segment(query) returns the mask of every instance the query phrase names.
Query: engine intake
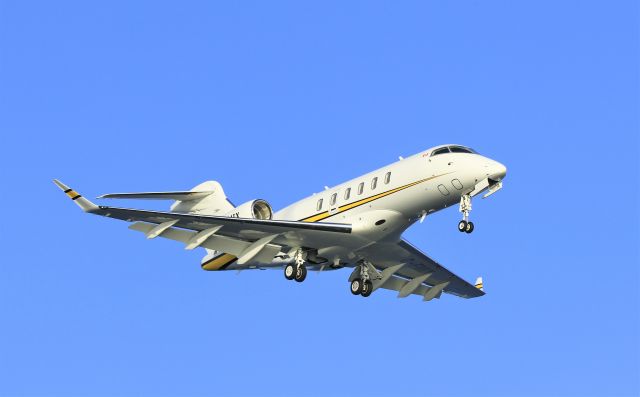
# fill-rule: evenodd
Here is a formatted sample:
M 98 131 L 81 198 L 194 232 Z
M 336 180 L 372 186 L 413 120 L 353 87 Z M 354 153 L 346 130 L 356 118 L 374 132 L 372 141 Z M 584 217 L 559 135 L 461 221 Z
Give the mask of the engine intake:
M 270 205 L 267 201 L 261 199 L 257 199 L 242 204 L 225 215 L 231 217 L 245 218 L 265 220 L 271 220 L 273 215 L 272 209 Z

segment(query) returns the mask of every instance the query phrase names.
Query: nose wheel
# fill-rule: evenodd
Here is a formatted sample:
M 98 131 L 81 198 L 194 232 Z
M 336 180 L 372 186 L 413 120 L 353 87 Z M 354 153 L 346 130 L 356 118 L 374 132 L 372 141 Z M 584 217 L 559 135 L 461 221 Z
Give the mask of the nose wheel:
M 471 211 L 472 207 L 471 194 L 466 194 L 461 196 L 460 201 L 460 205 L 459 210 L 463 215 L 463 219 L 458 224 L 458 229 L 460 232 L 464 232 L 468 234 L 474 231 L 474 226 L 473 222 L 469 221 L 469 215 Z
M 458 229 L 460 232 L 464 232 L 469 233 L 473 232 L 474 228 L 474 226 L 473 222 L 469 221 L 461 220 L 458 224 Z

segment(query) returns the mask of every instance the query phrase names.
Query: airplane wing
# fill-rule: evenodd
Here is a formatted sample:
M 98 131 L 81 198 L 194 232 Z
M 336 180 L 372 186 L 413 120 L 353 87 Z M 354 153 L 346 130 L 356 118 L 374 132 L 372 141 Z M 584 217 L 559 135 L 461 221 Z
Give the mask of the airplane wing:
M 330 245 L 340 241 L 346 235 L 351 235 L 352 227 L 348 224 L 319 222 L 313 223 L 299 221 L 269 220 L 254 219 L 164 211 L 154 211 L 105 206 L 98 206 L 55 179 L 54 181 L 83 211 L 93 214 L 136 223 L 130 228 L 145 232 L 148 238 L 161 236 L 188 243 L 187 248 L 199 246 L 231 253 L 256 254 L 268 244 L 292 247 L 314 247 Z M 258 243 L 255 247 L 252 242 Z M 143 221 L 147 226 L 141 225 Z
M 197 231 L 202 231 L 215 226 L 223 226 L 220 230 L 219 234 L 240 238 L 260 238 L 267 235 L 291 232 L 306 232 L 311 235 L 315 232 L 329 232 L 350 234 L 352 229 L 350 224 L 330 223 L 311 223 L 299 221 L 267 220 L 231 217 L 207 215 L 197 215 L 186 213 L 144 210 L 104 206 L 100 206 L 89 213 L 127 221 L 139 221 L 157 224 L 172 222 L 172 226 Z
M 422 295 L 427 300 L 440 297 L 442 292 L 465 298 L 471 298 L 483 296 L 481 280 L 475 285 L 471 284 L 450 271 L 409 243 L 405 239 L 395 243 L 376 243 L 359 250 L 359 254 L 366 258 L 382 271 L 375 276 L 373 281 L 374 289 L 381 288 L 399 291 L 399 297 L 405 297 L 411 294 Z

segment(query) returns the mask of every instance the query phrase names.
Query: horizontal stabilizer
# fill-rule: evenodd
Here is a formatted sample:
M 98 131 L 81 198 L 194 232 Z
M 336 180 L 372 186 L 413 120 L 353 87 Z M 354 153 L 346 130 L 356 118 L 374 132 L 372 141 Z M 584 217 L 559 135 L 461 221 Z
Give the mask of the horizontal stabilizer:
M 173 191 L 169 192 L 149 192 L 127 193 L 117 193 L 105 194 L 98 197 L 100 199 L 136 199 L 159 200 L 165 200 L 188 201 L 201 199 L 214 193 L 214 191 Z
M 222 213 L 227 213 L 236 207 L 228 200 L 220 183 L 216 181 L 206 181 L 187 191 L 147 192 L 123 193 L 114 193 L 101 195 L 97 198 L 104 199 L 133 199 L 156 200 L 169 200 L 174 201 L 170 208 L 172 212 L 197 213 L 205 215 L 214 215 Z

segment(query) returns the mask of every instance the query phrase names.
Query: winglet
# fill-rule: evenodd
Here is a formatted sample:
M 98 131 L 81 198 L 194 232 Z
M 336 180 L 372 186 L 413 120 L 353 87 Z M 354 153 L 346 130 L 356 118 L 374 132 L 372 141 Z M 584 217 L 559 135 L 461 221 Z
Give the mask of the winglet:
M 54 178 L 53 182 L 66 194 L 85 212 L 91 212 L 94 210 L 98 209 L 98 207 L 90 201 L 79 194 L 74 190 L 70 188 L 58 180 Z
M 482 277 L 478 277 L 476 280 L 475 285 L 475 287 L 484 292 L 483 287 L 483 281 Z

